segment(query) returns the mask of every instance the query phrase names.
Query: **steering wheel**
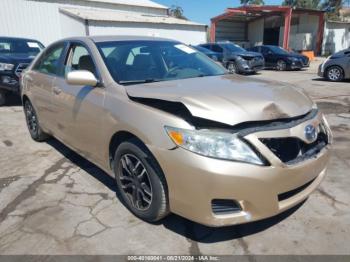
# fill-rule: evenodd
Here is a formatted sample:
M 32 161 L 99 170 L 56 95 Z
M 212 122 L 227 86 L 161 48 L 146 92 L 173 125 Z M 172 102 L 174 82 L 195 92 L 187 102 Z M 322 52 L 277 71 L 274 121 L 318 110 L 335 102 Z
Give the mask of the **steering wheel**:
M 167 72 L 165 76 L 166 78 L 170 76 L 174 76 L 177 75 L 173 73 L 183 68 L 179 66 L 176 66 L 172 68 Z

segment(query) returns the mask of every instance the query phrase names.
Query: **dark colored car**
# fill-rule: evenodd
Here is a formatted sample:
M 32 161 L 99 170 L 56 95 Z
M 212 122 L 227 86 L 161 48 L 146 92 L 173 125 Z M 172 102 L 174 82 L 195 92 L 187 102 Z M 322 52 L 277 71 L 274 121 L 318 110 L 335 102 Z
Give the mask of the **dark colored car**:
M 190 46 L 197 50 L 203 53 L 215 61 L 219 62 L 223 62 L 223 54 L 218 52 L 215 52 L 209 49 L 205 48 L 201 46 Z
M 335 82 L 344 80 L 345 79 L 350 79 L 350 48 L 343 50 L 334 54 L 326 59 L 319 67 L 318 74 L 321 77 L 325 77 L 327 80 Z
M 27 68 L 28 66 L 40 51 L 44 48 L 43 44 L 36 40 L 19 38 L 0 37 L 0 105 L 5 104 L 6 98 L 7 93 L 12 93 L 19 94 L 20 90 L 19 85 L 19 78 L 23 70 Z
M 239 46 L 230 42 L 220 42 L 216 43 L 212 43 L 204 44 L 200 45 L 200 46 L 223 55 L 223 65 L 232 73 L 255 73 L 260 70 L 264 69 L 264 59 L 262 55 L 258 53 L 254 52 L 250 52 Z
M 309 58 L 303 55 L 294 52 L 290 52 L 278 46 L 268 45 L 261 46 L 257 46 L 249 49 L 249 50 L 260 53 L 264 56 L 266 68 L 272 68 L 276 69 L 280 71 L 289 70 L 299 70 L 305 67 L 309 67 Z

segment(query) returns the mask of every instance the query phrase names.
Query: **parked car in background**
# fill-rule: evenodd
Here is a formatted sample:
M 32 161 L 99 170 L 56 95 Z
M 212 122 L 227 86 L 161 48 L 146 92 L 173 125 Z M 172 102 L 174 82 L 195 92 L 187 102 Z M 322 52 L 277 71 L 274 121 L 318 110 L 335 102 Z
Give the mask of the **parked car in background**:
M 196 45 L 198 46 L 190 46 L 192 47 L 208 56 L 210 58 L 217 62 L 221 62 L 222 64 L 223 60 L 223 54 L 218 52 L 215 52 L 209 49 Z
M 39 52 L 45 47 L 37 40 L 18 38 L 4 37 L 0 37 L 0 105 L 5 104 L 6 100 L 6 96 L 8 92 L 19 94 L 19 78 L 23 70 L 27 68 L 28 66 Z
M 330 81 L 341 81 L 345 79 L 350 79 L 350 48 L 343 50 L 329 57 L 319 66 L 318 75 L 327 79 Z
M 223 55 L 223 65 L 228 69 L 230 73 L 256 73 L 264 68 L 264 59 L 262 55 L 258 53 L 254 52 L 250 52 L 239 46 L 230 42 L 218 42 L 216 43 L 201 44 L 200 46 L 210 50 L 214 52 L 219 53 Z
M 245 223 L 273 216 L 301 203 L 316 189 L 323 179 L 330 154 L 331 132 L 323 115 L 306 95 L 290 87 L 283 87 L 278 83 L 261 81 L 230 74 L 202 53 L 176 41 L 151 37 L 103 36 L 74 38 L 58 41 L 46 49 L 24 73 L 21 81 L 24 110 L 30 135 L 37 141 L 43 141 L 51 134 L 96 164 L 116 179 L 117 189 L 125 206 L 137 216 L 147 221 L 154 222 L 173 212 L 197 222 L 212 226 L 220 226 Z
M 260 46 L 249 48 L 249 50 L 260 53 L 264 56 L 265 62 L 265 68 L 272 68 L 276 69 L 280 71 L 291 70 L 296 70 L 304 68 L 309 66 L 310 62 L 308 57 L 294 52 L 290 52 L 278 46 L 268 45 L 264 45 Z

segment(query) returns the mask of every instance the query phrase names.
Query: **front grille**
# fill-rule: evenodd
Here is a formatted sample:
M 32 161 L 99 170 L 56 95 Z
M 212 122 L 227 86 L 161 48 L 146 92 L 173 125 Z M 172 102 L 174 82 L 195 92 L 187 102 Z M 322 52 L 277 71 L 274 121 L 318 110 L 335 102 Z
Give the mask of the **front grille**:
M 18 76 L 16 77 L 20 77 L 21 73 L 30 65 L 27 63 L 22 63 L 18 65 L 15 71 L 15 74 Z
M 296 137 L 274 138 L 260 138 L 260 141 L 266 146 L 283 162 L 287 164 L 294 164 L 298 162 L 312 157 L 318 154 L 328 143 L 328 137 L 325 132 L 321 131 L 318 135 L 318 137 L 316 141 L 310 144 L 308 144 Z
M 304 190 L 308 187 L 314 182 L 316 178 L 309 182 L 297 188 L 292 190 L 278 195 L 278 201 L 282 201 L 290 198 L 296 195 Z
M 212 209 L 213 213 L 219 215 L 230 214 L 241 211 L 241 207 L 240 206 L 236 201 L 227 199 L 215 199 L 213 200 L 212 201 Z

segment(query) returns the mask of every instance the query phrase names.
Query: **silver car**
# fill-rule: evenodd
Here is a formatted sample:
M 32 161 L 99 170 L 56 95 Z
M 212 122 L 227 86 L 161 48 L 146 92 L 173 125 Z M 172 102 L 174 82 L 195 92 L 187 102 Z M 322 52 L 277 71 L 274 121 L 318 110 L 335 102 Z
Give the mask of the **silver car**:
M 341 81 L 345 79 L 350 79 L 350 48 L 343 50 L 329 57 L 319 66 L 318 75 L 327 79 L 327 80 L 336 82 Z

